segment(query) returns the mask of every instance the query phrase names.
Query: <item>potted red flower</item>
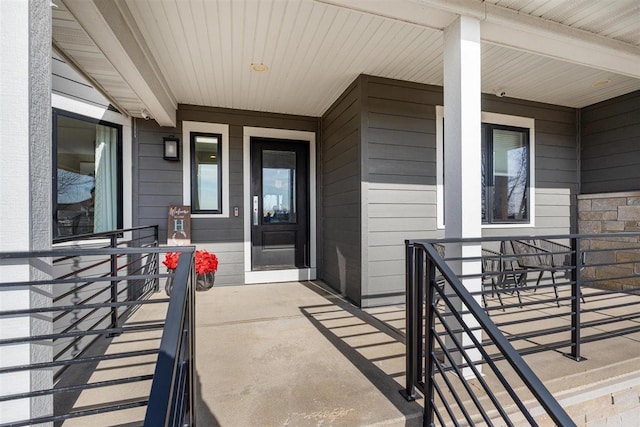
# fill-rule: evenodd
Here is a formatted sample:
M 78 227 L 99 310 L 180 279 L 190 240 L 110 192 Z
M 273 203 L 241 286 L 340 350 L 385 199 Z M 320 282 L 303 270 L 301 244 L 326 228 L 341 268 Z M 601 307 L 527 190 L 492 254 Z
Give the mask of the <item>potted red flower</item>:
M 196 250 L 195 255 L 196 289 L 198 291 L 205 291 L 213 287 L 215 279 L 215 273 L 218 267 L 218 259 L 216 255 L 205 250 Z M 167 252 L 163 263 L 170 272 L 173 272 L 177 267 L 180 253 L 174 252 Z M 167 279 L 167 282 L 165 288 L 167 295 L 170 295 L 173 284 L 173 275 Z

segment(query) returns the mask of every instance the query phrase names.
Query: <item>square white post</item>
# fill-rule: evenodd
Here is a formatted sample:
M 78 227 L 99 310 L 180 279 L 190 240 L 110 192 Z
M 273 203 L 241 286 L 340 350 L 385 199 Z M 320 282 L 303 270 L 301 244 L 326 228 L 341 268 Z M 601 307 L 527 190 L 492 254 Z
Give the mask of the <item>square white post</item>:
M 480 24 L 478 19 L 464 16 L 460 16 L 444 30 L 444 140 L 445 238 L 472 238 L 481 237 L 481 73 Z M 481 255 L 481 244 L 447 244 L 446 253 L 447 257 L 476 257 Z M 481 274 L 481 261 L 465 261 L 451 263 L 456 274 Z M 479 292 L 482 286 L 480 278 L 464 279 L 463 283 L 470 292 Z M 476 323 L 472 316 L 466 314 L 463 321 L 472 328 Z M 465 333 L 458 336 L 463 346 L 470 343 L 470 339 Z M 480 356 L 477 351 L 467 352 L 473 360 L 479 360 Z M 474 376 L 469 368 L 464 368 L 464 376 Z M 476 336 L 480 341 L 482 335 L 478 332 Z M 449 342 L 449 349 L 453 348 L 454 344 Z M 459 301 L 457 309 L 462 308 Z M 458 361 L 462 363 L 462 355 Z
M 0 139 L 0 251 L 25 251 L 51 248 L 51 8 L 49 0 L 13 0 L 0 2 Z M 0 351 L 0 365 L 4 367 L 52 361 L 52 346 L 50 341 L 1 346 Z M 52 399 L 50 395 L 29 399 L 14 400 L 0 403 L 0 424 L 53 414 Z M 33 370 L 0 375 L 0 395 L 5 395 L 52 388 L 52 370 Z M 26 309 L 51 305 L 50 286 L 22 287 L 10 290 L 0 289 L 0 310 Z M 50 315 L 13 316 L 0 321 L 0 339 L 48 334 L 52 332 L 52 323 Z M 0 262 L 0 282 L 50 279 L 51 267 L 47 260 Z

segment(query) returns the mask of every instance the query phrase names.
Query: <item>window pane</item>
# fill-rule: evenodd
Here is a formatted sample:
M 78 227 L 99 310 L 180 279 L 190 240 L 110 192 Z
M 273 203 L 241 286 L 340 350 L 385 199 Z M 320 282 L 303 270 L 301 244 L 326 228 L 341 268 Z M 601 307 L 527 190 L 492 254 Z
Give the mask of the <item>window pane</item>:
M 219 137 L 211 135 L 195 135 L 193 139 L 193 164 L 195 171 L 195 195 L 193 203 L 193 209 L 197 211 L 220 211 L 220 180 L 219 159 L 220 155 L 219 148 Z
M 493 147 L 493 220 L 524 220 L 528 218 L 527 206 L 528 202 L 527 192 L 529 176 L 528 170 L 529 156 L 525 132 L 500 129 L 492 129 Z
M 120 178 L 118 172 L 118 133 L 117 128 L 56 114 L 56 133 L 54 143 L 57 161 L 57 185 L 54 202 L 56 207 L 54 222 L 54 237 L 66 237 L 75 235 L 110 231 L 118 228 L 119 205 L 118 191 Z
M 262 188 L 263 202 L 263 223 L 296 223 L 296 205 L 295 201 L 296 187 L 295 179 L 296 173 L 296 152 L 287 151 L 263 150 Z

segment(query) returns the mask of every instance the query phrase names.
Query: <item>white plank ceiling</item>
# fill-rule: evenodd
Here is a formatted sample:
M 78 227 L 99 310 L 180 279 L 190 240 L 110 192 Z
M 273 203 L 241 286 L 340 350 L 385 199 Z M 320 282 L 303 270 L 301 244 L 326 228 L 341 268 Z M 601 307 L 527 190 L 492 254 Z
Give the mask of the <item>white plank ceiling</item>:
M 360 73 L 442 86 L 442 32 L 414 24 L 310 0 L 192 0 L 125 0 L 121 6 L 128 7 L 141 34 L 172 94 L 179 103 L 316 116 L 321 115 Z M 507 96 L 573 107 L 581 107 L 640 89 L 640 80 L 487 43 L 482 45 L 482 91 L 492 93 L 498 89 L 506 90 Z M 486 0 L 497 5 L 611 38 L 640 47 L 640 4 L 638 0 L 601 1 L 597 0 Z M 86 35 L 61 4 L 54 12 L 54 42 L 68 56 L 119 106 L 136 117 L 143 107 L 127 85 Z M 251 72 L 251 63 L 263 63 L 269 68 L 266 73 Z
M 640 1 L 636 0 L 493 0 L 485 0 L 486 2 L 517 11 L 517 12 L 534 16 L 606 37 L 621 41 L 636 46 L 640 46 Z

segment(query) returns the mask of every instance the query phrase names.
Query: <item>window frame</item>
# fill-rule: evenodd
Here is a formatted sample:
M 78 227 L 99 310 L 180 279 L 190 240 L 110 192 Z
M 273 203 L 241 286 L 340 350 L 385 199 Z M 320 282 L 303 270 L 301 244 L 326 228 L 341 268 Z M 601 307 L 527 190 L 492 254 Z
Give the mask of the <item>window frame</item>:
M 223 170 L 222 163 L 224 159 L 224 155 L 222 152 L 222 134 L 190 131 L 190 157 L 191 179 L 191 212 L 198 214 L 222 214 L 223 196 L 223 187 L 222 182 Z M 197 199 L 198 189 L 198 179 L 196 167 L 196 146 L 196 140 L 199 136 L 206 137 L 214 137 L 218 139 L 217 148 L 217 173 L 218 177 L 217 181 L 218 187 L 218 209 L 195 209 L 192 202 Z
M 221 146 L 219 150 L 222 157 L 221 168 L 221 209 L 220 213 L 205 212 L 200 211 L 191 213 L 192 218 L 230 218 L 229 177 L 230 177 L 229 156 L 229 124 L 189 121 L 182 121 L 182 147 L 181 151 L 182 155 L 183 179 L 183 205 L 191 207 L 192 192 L 191 135 L 192 132 L 208 134 L 217 134 L 221 136 Z
M 530 147 L 530 129 L 526 128 L 499 124 L 482 122 L 482 145 L 486 144 L 486 149 L 489 154 L 487 157 L 487 162 L 485 171 L 487 183 L 487 189 L 495 188 L 494 159 L 493 130 L 496 129 L 522 133 L 525 137 L 525 142 L 528 152 Z M 527 180 L 526 191 L 527 207 L 526 209 L 527 217 L 522 219 L 507 219 L 505 220 L 493 218 L 495 205 L 494 192 L 488 191 L 487 196 L 483 202 L 486 214 L 486 218 L 482 221 L 482 225 L 510 224 L 515 224 L 524 223 L 528 225 L 531 214 L 530 195 L 530 181 L 529 177 L 531 169 L 531 155 L 529 154 L 527 160 Z
M 481 223 L 482 229 L 501 228 L 532 228 L 536 226 L 536 197 L 535 176 L 536 152 L 535 129 L 535 118 L 510 115 L 482 111 L 481 116 L 481 123 L 528 129 L 529 133 L 529 174 L 528 197 L 528 209 L 529 217 L 528 221 L 508 222 Z M 437 229 L 443 230 L 445 228 L 444 221 L 444 123 L 444 107 L 439 105 L 435 107 L 436 113 L 436 221 Z
M 81 236 L 80 235 L 59 237 L 57 232 L 58 190 L 57 186 L 58 182 L 57 172 L 58 162 L 58 117 L 61 116 L 74 119 L 85 122 L 115 128 L 117 133 L 116 153 L 117 189 L 116 203 L 117 203 L 116 225 L 115 229 L 123 229 L 124 207 L 124 203 L 123 190 L 124 186 L 123 133 L 123 125 L 91 117 L 77 113 L 54 107 L 52 109 L 52 151 L 51 153 L 52 163 L 52 239 L 54 244 L 58 242 L 67 240 L 71 237 Z

